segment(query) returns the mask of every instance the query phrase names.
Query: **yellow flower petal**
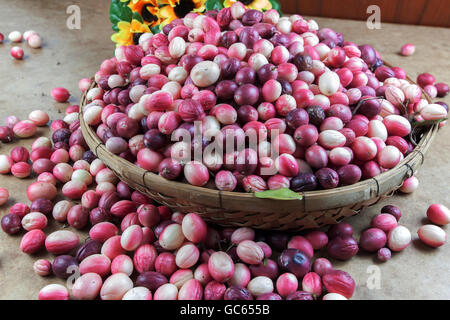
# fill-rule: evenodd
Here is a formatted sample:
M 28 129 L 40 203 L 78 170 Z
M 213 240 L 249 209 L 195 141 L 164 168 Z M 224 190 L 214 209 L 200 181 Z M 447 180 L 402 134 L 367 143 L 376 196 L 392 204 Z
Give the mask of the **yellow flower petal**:
M 179 2 L 179 0 L 158 0 L 158 4 L 161 5 L 170 5 L 171 7 L 175 7 Z
M 235 0 L 225 0 L 224 3 L 224 7 L 229 7 L 235 2 L 237 1 Z
M 131 23 L 131 31 L 135 30 L 139 30 L 140 28 L 141 23 L 138 20 L 134 19 L 133 19 Z
M 248 7 L 252 9 L 259 10 L 269 10 L 273 7 L 272 6 L 270 2 L 271 1 L 265 0 L 254 0 Z
M 117 46 L 123 45 L 127 46 L 133 44 L 133 42 L 132 37 L 124 37 L 124 34 L 116 33 L 111 36 L 111 40 L 116 43 Z
M 131 24 L 129 22 L 125 21 L 119 21 L 117 25 L 120 30 L 130 30 L 131 26 Z
M 176 15 L 174 11 L 174 10 L 170 5 L 166 5 L 159 10 L 159 17 L 164 21 L 160 24 L 164 24 L 164 25 L 169 23 L 178 17 Z
M 149 5 L 156 8 L 158 7 L 156 0 L 137 0 L 137 2 L 130 2 L 128 5 L 129 9 L 130 7 L 132 11 L 137 12 L 142 15 L 142 10 L 144 6 Z
M 253 9 L 261 11 L 262 10 L 268 10 L 272 9 L 272 5 L 271 5 L 270 1 L 266 0 L 255 0 L 250 3 L 250 4 L 246 6 L 246 8 Z M 229 7 L 236 2 L 238 1 L 236 0 L 225 0 L 224 3 L 224 7 Z
M 205 6 L 206 0 L 193 0 L 194 6 L 195 4 L 195 9 L 192 11 L 197 12 L 201 13 L 205 11 Z

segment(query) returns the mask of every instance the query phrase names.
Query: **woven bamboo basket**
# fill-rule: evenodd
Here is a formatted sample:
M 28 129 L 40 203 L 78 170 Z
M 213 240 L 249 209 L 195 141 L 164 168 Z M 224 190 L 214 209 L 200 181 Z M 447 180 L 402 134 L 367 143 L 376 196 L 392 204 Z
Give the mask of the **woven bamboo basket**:
M 85 123 L 80 112 L 80 124 L 85 140 L 93 152 L 123 181 L 133 188 L 147 195 L 152 199 L 177 211 L 186 213 L 195 212 L 202 216 L 208 222 L 223 226 L 246 227 L 285 231 L 296 231 L 304 229 L 317 228 L 327 225 L 335 224 L 346 218 L 357 214 L 366 208 L 393 194 L 401 185 L 404 180 L 414 175 L 424 162 L 424 158 L 438 130 L 437 124 L 425 129 L 420 135 L 420 140 L 414 150 L 401 161 L 396 167 L 373 178 L 362 181 L 353 185 L 326 190 L 303 192 L 301 200 L 285 200 L 263 199 L 255 197 L 253 193 L 229 192 L 215 190 L 203 187 L 198 187 L 185 183 L 167 180 L 158 175 L 143 169 L 108 151 L 93 129 Z M 87 104 L 86 95 L 82 95 L 81 108 Z M 423 96 L 431 103 L 427 95 Z M 91 88 L 96 85 L 93 81 Z M 413 82 L 409 77 L 408 81 Z

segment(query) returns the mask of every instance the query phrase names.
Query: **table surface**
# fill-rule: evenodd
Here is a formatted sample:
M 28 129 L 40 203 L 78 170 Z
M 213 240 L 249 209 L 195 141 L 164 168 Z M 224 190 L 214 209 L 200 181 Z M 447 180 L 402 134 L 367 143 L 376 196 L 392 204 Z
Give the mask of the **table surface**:
M 55 103 L 50 96 L 51 89 L 60 86 L 68 88 L 72 94 L 70 104 L 78 104 L 80 94 L 77 85 L 79 79 L 92 76 L 103 60 L 112 57 L 114 46 L 109 39 L 112 33 L 108 15 L 108 1 L 76 1 L 81 10 L 81 30 L 69 30 L 66 26 L 67 15 L 66 10 L 72 1 L 48 1 L 16 0 L 13 5 L 0 4 L 1 32 L 6 36 L 10 31 L 19 30 L 23 32 L 30 29 L 40 32 L 44 41 L 43 49 L 31 49 L 24 43 L 18 44 L 25 50 L 25 58 L 21 61 L 13 60 L 8 53 L 12 44 L 8 41 L 0 45 L 0 115 L 2 124 L 5 116 L 15 114 L 24 120 L 30 111 L 37 109 L 45 110 L 54 119 L 61 118 L 66 104 Z M 357 282 L 354 299 L 450 299 L 450 243 L 438 249 L 431 249 L 417 240 L 417 229 L 427 221 L 425 211 L 431 203 L 442 203 L 450 207 L 449 192 L 450 166 L 448 159 L 450 152 L 450 127 L 446 126 L 440 131 L 432 146 L 423 166 L 417 176 L 420 181 L 420 188 L 413 195 L 396 195 L 348 220 L 354 226 L 356 235 L 369 226 L 372 217 L 377 214 L 382 206 L 389 203 L 399 206 L 404 214 L 400 222 L 412 231 L 414 242 L 403 252 L 394 254 L 391 260 L 386 263 L 379 263 L 373 254 L 359 254 L 349 262 L 336 262 L 335 266 L 349 272 Z M 404 68 L 414 80 L 419 73 L 428 72 L 434 74 L 439 82 L 450 83 L 450 49 L 449 45 L 450 29 L 387 24 L 382 24 L 381 30 L 368 30 L 364 22 L 323 18 L 317 18 L 319 25 L 330 27 L 343 33 L 346 39 L 360 44 L 369 43 L 379 50 L 386 61 Z M 21 235 L 9 236 L 0 231 L 0 299 L 36 299 L 39 290 L 47 284 L 64 282 L 53 277 L 42 278 L 34 274 L 32 267 L 34 261 L 40 257 L 54 258 L 43 254 L 30 257 L 19 250 Z M 26 196 L 26 188 L 34 179 L 19 180 L 11 176 L 1 175 L 0 186 L 9 189 L 11 198 L 6 204 L 0 207 L 0 216 L 4 215 L 15 201 L 28 203 Z M 399 48 L 407 42 L 416 44 L 417 51 L 414 56 L 405 58 L 398 55 Z M 0 144 L 0 154 L 6 153 L 19 144 L 30 148 L 33 138 L 10 144 Z M 61 224 L 52 221 L 47 228 L 47 232 L 63 228 Z M 49 135 L 49 130 L 40 128 L 38 134 Z M 87 232 L 78 232 L 82 241 L 87 237 Z M 448 96 L 445 101 L 450 102 Z

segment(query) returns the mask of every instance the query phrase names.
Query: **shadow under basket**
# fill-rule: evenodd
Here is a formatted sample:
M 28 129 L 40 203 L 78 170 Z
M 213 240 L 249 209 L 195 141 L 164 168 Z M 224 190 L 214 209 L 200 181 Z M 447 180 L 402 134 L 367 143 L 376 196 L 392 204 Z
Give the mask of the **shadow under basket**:
M 158 175 L 143 169 L 108 151 L 93 129 L 84 122 L 82 112 L 80 112 L 80 125 L 85 139 L 90 148 L 120 179 L 131 187 L 147 195 L 152 199 L 177 211 L 185 213 L 195 212 L 208 222 L 218 225 L 231 227 L 249 227 L 258 229 L 288 231 L 298 231 L 304 229 L 318 228 L 326 225 L 335 224 L 348 217 L 358 214 L 364 209 L 391 195 L 400 187 L 404 180 L 414 175 L 423 163 L 425 155 L 438 131 L 438 124 L 423 129 L 419 136 L 420 140 L 414 150 L 403 159 L 396 167 L 373 178 L 362 181 L 353 185 L 326 190 L 302 192 L 302 200 L 283 200 L 263 199 L 255 197 L 253 193 L 231 192 L 220 191 L 203 187 L 198 187 L 185 183 L 167 180 Z M 81 100 L 81 110 L 88 103 L 85 92 Z M 95 87 L 95 82 L 91 82 L 91 88 Z M 427 95 L 423 96 L 431 103 Z

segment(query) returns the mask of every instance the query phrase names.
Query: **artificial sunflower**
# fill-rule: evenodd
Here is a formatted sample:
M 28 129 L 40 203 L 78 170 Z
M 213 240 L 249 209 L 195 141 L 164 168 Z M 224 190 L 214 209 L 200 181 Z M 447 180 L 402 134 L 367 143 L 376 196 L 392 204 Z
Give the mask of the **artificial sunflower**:
M 128 7 L 134 12 L 138 13 L 142 18 L 145 23 L 151 27 L 159 24 L 158 11 L 159 13 L 159 7 L 156 0 L 132 0 L 128 3 Z
M 150 28 L 146 24 L 139 21 L 134 18 L 131 22 L 123 21 L 118 22 L 117 25 L 119 31 L 111 36 L 111 40 L 118 45 L 122 45 L 126 46 L 135 44 L 135 35 L 139 36 L 143 33 L 150 32 Z
M 272 5 L 270 1 L 268 0 L 239 0 L 239 2 L 242 2 L 245 6 L 246 8 L 258 10 L 263 11 L 272 9 Z M 237 2 L 237 0 L 225 0 L 224 2 L 224 6 L 226 7 L 230 7 L 233 3 Z
M 160 5 L 159 13 L 159 17 L 161 21 L 162 26 L 166 25 L 175 19 L 182 18 L 191 12 L 201 12 L 205 11 L 205 4 L 208 0 L 158 0 L 158 4 Z

